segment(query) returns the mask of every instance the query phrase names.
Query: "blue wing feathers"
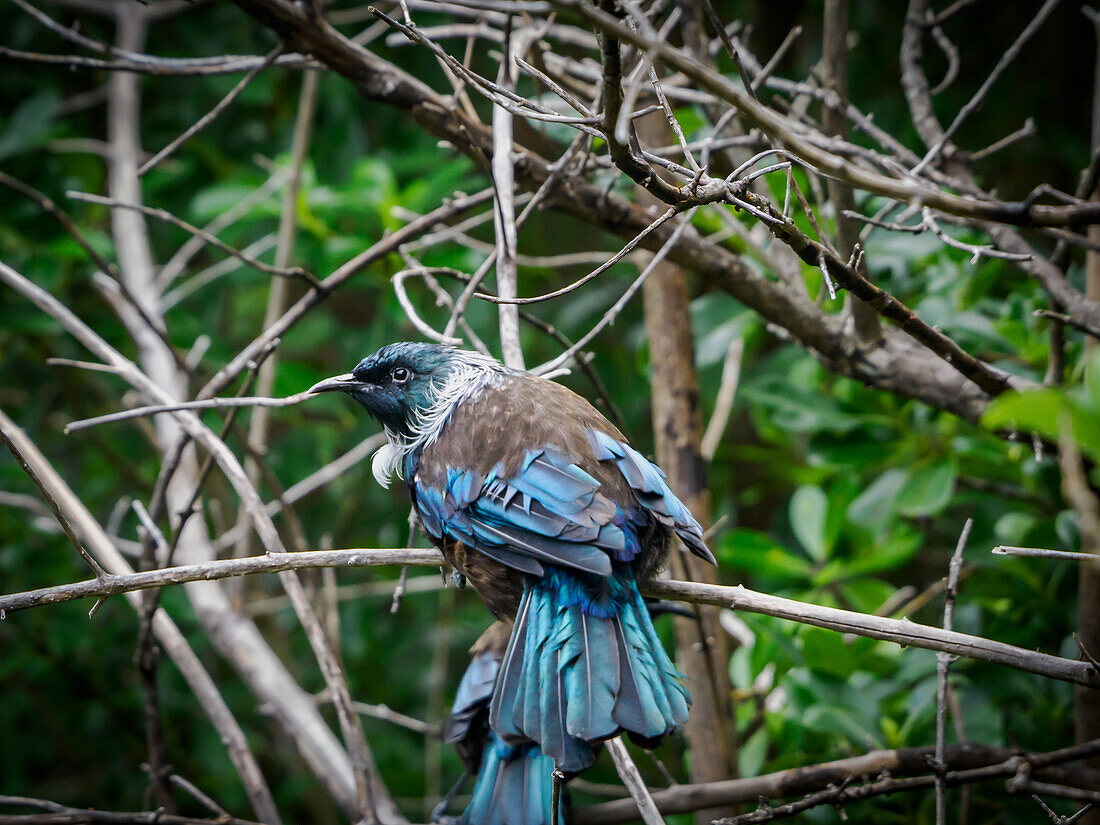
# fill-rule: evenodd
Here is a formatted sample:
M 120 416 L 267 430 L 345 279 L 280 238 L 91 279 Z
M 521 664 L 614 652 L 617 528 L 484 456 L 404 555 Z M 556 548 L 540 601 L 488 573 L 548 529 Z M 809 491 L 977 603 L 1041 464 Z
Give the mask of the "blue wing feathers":
M 701 527 L 684 504 L 677 498 L 667 484 L 663 471 L 630 446 L 600 431 L 589 430 L 589 440 L 597 459 L 603 461 L 613 461 L 638 498 L 639 503 L 659 521 L 672 527 L 692 552 L 712 564 L 717 563 L 704 541 Z
M 538 561 L 522 554 L 514 552 L 501 546 L 492 546 L 476 540 L 476 538 L 457 535 L 466 544 L 477 549 L 485 555 L 511 568 L 539 577 L 545 575 L 545 570 Z
M 542 575 L 542 563 L 556 564 L 605 577 L 611 574 L 611 560 L 629 560 L 641 552 L 636 529 L 647 520 L 642 512 L 623 512 L 624 502 L 616 503 L 600 492 L 600 482 L 567 457 L 551 449 L 527 452 L 517 471 L 509 479 L 500 475 L 500 466 L 484 476 L 471 470 L 447 469 L 444 490 L 420 483 L 418 474 L 412 483 L 425 530 L 436 539 L 448 535 L 513 568 L 535 575 Z M 596 460 L 613 461 L 638 500 L 639 509 L 676 530 L 693 553 L 713 562 L 697 521 L 670 490 L 661 471 L 630 446 L 594 429 L 589 437 Z
M 458 688 L 452 708 L 452 713 L 447 723 L 444 740 L 449 743 L 454 743 L 465 739 L 470 733 L 471 726 L 478 713 L 490 699 L 500 666 L 500 657 L 489 653 L 481 653 L 474 658 L 464 674 Z
M 554 450 L 530 451 L 512 478 L 501 478 L 499 467 L 485 476 L 470 470 L 446 469 L 444 490 L 422 483 L 418 472 L 411 484 L 426 532 L 437 539 L 447 536 L 460 541 L 510 567 L 542 576 L 541 562 L 565 566 L 601 576 L 610 576 L 612 556 L 618 558 L 632 546 L 621 526 L 612 522 L 623 521 L 616 505 L 599 492 L 600 483 L 576 464 Z
M 567 730 L 571 735 L 587 740 L 599 740 L 615 734 L 618 726 L 612 718 L 615 700 L 619 690 L 619 670 L 613 630 L 614 622 L 598 617 L 586 616 L 580 607 L 573 607 L 573 625 L 581 631 L 571 637 L 563 650 L 559 663 L 567 689 L 568 709 Z
M 599 487 L 599 482 L 575 464 L 551 451 L 545 451 L 508 482 L 512 485 L 543 502 L 548 508 L 569 513 L 579 512 L 590 503 Z

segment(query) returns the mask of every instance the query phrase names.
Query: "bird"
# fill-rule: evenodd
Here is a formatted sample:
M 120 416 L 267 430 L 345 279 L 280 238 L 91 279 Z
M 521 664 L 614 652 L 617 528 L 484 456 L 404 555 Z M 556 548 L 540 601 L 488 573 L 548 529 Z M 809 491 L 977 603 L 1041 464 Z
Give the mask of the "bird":
M 489 726 L 507 745 L 534 741 L 564 774 L 573 775 L 593 763 L 598 742 L 626 733 L 634 743 L 651 748 L 687 723 L 691 696 L 656 634 L 638 586 L 661 570 L 674 534 L 693 555 L 715 564 L 698 522 L 671 490 L 663 472 L 630 444 L 626 437 L 584 398 L 558 383 L 504 365 L 488 355 L 435 343 L 401 342 L 386 345 L 361 361 L 351 372 L 318 382 L 309 393 L 341 392 L 355 400 L 383 427 L 387 440 L 371 461 L 375 480 L 387 487 L 394 475 L 402 477 L 421 526 L 455 571 L 471 583 L 494 618 L 514 624 L 489 703 Z
M 512 623 L 497 620 L 480 636 L 470 650 L 472 659 L 459 684 L 450 715 L 444 728 L 444 741 L 453 745 L 467 772 L 433 814 L 432 822 L 455 822 L 459 825 L 552 825 L 554 818 L 553 800 L 555 767 L 552 759 L 541 752 L 537 743 L 530 741 L 508 744 L 488 724 L 489 709 L 496 679 L 512 630 Z M 470 774 L 476 777 L 470 802 L 460 818 L 452 820 L 442 816 L 451 798 Z M 560 786 L 557 825 L 566 825 L 569 819 L 567 798 Z

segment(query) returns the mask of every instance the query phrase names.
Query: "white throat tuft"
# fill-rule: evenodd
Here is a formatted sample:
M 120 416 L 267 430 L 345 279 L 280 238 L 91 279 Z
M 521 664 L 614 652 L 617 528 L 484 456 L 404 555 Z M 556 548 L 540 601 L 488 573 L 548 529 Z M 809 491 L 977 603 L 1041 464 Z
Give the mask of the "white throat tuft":
M 403 452 L 394 440 L 395 436 L 387 431 L 387 436 L 390 440 L 374 453 L 372 459 L 372 474 L 379 485 L 386 489 L 390 487 L 392 476 L 399 473 L 399 466 L 403 457 Z

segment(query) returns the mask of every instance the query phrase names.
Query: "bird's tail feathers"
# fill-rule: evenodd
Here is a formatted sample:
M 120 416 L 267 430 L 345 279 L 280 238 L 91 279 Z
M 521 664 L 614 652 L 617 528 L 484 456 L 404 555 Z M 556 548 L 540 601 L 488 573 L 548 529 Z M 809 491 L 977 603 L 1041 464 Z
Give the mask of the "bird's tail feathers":
M 555 571 L 526 585 L 509 647 L 505 655 L 490 711 L 490 726 L 508 741 L 535 740 L 566 774 L 581 771 L 595 759 L 591 744 L 626 731 L 633 739 L 651 746 L 686 722 L 690 697 L 656 634 L 635 580 L 618 572 L 594 585 L 564 571 Z
M 470 803 L 459 821 L 460 825 L 552 825 L 553 760 L 540 752 L 536 743 L 529 742 L 510 746 L 490 731 Z M 565 825 L 568 820 L 564 794 L 559 804 L 557 825 Z

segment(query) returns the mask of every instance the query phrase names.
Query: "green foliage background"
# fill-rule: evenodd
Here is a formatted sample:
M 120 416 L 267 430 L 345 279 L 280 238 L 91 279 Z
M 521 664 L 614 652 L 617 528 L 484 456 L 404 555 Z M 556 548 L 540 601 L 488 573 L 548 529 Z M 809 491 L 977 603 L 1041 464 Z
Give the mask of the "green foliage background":
M 713 541 L 724 581 L 828 605 L 874 613 L 909 586 L 918 594 L 939 580 L 965 518 L 974 518 L 955 628 L 1071 657 L 1076 578 L 1071 563 L 989 556 L 999 543 L 1078 549 L 1077 524 L 1059 495 L 1057 464 L 1026 440 L 1009 442 L 985 429 L 827 373 L 809 353 L 772 335 L 752 312 L 700 284 L 693 305 L 702 398 L 709 413 L 728 342 L 743 336 L 745 355 L 735 412 L 710 470 L 713 514 L 730 519 Z M 31 610 L 0 623 L 0 794 L 42 796 L 78 806 L 133 809 L 146 805 L 133 610 L 116 598 L 89 621 L 84 603 Z M 742 614 L 753 641 L 735 652 L 729 666 L 740 697 L 741 773 L 749 775 L 863 752 L 932 742 L 935 710 L 933 654 Z M 473 191 L 487 183 L 468 161 L 450 155 L 399 112 L 363 104 L 341 78 L 325 76 L 297 214 L 300 228 L 294 261 L 324 275 L 396 225 L 394 206 L 423 213 L 456 188 Z M 47 356 L 84 357 L 58 326 L 7 291 L 0 293 L 0 405 L 28 431 L 99 518 L 106 521 L 121 496 L 146 498 L 158 471 L 145 423 L 131 423 L 62 436 L 64 423 L 118 408 L 122 387 L 113 377 L 46 365 Z M 1041 380 L 1047 356 L 1045 323 L 1031 314 L 1047 302 L 1036 286 L 1002 260 L 977 263 L 924 237 L 875 233 L 866 249 L 875 280 L 973 352 L 1017 373 Z M 342 602 L 343 652 L 355 697 L 438 723 L 466 662 L 466 649 L 489 621 L 472 592 L 408 595 L 395 616 L 387 594 Z M 1089 75 L 1093 49 L 1076 10 L 1066 7 L 1037 38 L 1033 58 L 1012 68 L 961 140 L 977 149 L 1036 115 L 1041 136 L 982 167 L 1007 197 L 1043 179 L 1072 190 L 1074 170 L 1087 161 L 1087 95 L 1068 92 L 1068 79 Z M 146 178 L 145 200 L 201 225 L 266 181 L 272 166 L 285 166 L 301 74 L 278 69 L 261 74 L 232 109 Z M 6 65 L 0 99 L 0 169 L 41 189 L 71 211 L 105 255 L 112 256 L 107 210 L 65 199 L 65 190 L 104 191 L 104 162 L 93 154 L 57 150 L 63 140 L 104 137 L 103 104 L 65 114 L 64 102 L 105 82 L 104 74 Z M 283 339 L 275 393 L 288 394 L 349 366 L 385 342 L 414 336 L 393 295 L 388 276 L 402 264 L 394 257 L 366 270 Z M 953 669 L 969 739 L 1048 750 L 1072 741 L 1071 686 L 964 660 Z M 32 203 L 6 191 L 0 203 L 0 256 L 59 297 L 112 343 L 132 353 L 123 330 L 91 284 L 92 266 L 77 246 Z M 288 821 L 335 822 L 342 819 L 198 629 L 181 591 L 164 601 L 214 675 L 249 735 Z M 168 314 L 170 337 L 184 350 L 203 333 L 212 337 L 198 372 L 207 377 L 259 331 L 269 276 L 242 267 L 184 298 Z M 330 536 L 335 546 L 401 546 L 406 538 L 404 493 L 379 489 L 362 465 L 296 507 L 313 543 Z M 289 486 L 358 442 L 372 427 L 359 412 L 335 397 L 274 413 L 269 463 L 281 486 Z M 876 123 L 914 145 L 895 76 L 903 4 L 855 3 L 852 98 L 876 115 Z M 171 762 L 236 815 L 249 812 L 225 753 L 173 666 L 164 664 L 161 679 Z M 403 729 L 367 718 L 367 733 L 386 780 L 411 817 L 425 817 L 424 798 L 448 786 L 461 771 L 451 752 Z M 635 441 L 651 451 L 646 340 L 637 302 L 595 343 L 595 364 Z M 0 590 L 11 592 L 85 577 L 63 536 L 42 530 L 26 511 L 0 506 Z M 148 51 L 166 55 L 264 54 L 273 46 L 269 35 L 229 4 L 210 3 L 153 26 Z M 207 111 L 238 78 L 145 79 L 143 145 L 158 149 Z M 758 54 L 768 55 L 792 22 L 807 30 L 781 70 L 800 77 L 820 56 L 820 3 L 726 3 L 719 12 L 755 22 Z M 587 331 L 636 273 L 623 263 L 583 290 L 534 310 L 573 338 Z M 941 103 L 953 113 L 1032 12 L 997 3 L 984 38 L 967 39 L 963 77 Z M 1048 436 L 1053 411 L 1068 405 L 1094 423 L 1100 400 L 1084 389 L 1081 366 L 1068 393 L 1009 399 L 992 411 L 990 425 L 1031 424 Z M 548 214 L 521 235 L 521 250 L 531 255 L 619 245 L 595 230 Z M 324 687 L 291 611 L 283 607 L 258 619 L 268 637 L 308 690 Z M 855 822 L 931 821 L 931 797 L 913 795 L 851 806 Z M 69 50 L 11 6 L 0 9 L 2 41 L 15 49 Z M 974 792 L 975 821 L 1035 821 L 1034 813 L 989 787 Z M 274 231 L 279 216 L 276 196 L 221 235 L 240 249 Z M 233 524 L 235 499 L 215 474 L 207 492 L 223 506 L 205 514 L 215 533 Z M 378 45 L 379 50 L 431 83 L 441 79 L 424 52 Z M 583 274 L 524 268 L 520 292 L 534 294 Z M 473 271 L 481 256 L 449 246 L 431 251 L 425 263 Z M 0 455 L 0 490 L 34 494 L 17 465 Z M 161 263 L 186 239 L 178 230 L 149 223 Z M 527 327 L 524 342 L 529 364 L 557 354 L 554 343 Z M 486 340 L 494 340 L 495 310 L 477 304 L 469 318 Z M 256 578 L 242 592 L 250 603 L 279 595 L 275 580 Z M 939 623 L 943 599 L 934 596 L 909 614 L 914 621 Z M 340 585 L 387 580 L 397 572 L 340 571 Z M 660 751 L 678 777 L 685 776 L 679 747 L 671 742 Z M 111 27 L 87 17 L 85 31 L 110 41 Z M 197 258 L 185 277 L 222 257 L 209 250 Z M 590 398 L 595 395 L 582 376 L 565 381 Z M 837 812 L 820 808 L 807 819 L 836 822 Z M 127 514 L 118 532 L 133 539 L 136 521 Z M 1080 341 L 1071 333 L 1070 364 L 1080 363 Z M 438 321 L 431 299 L 420 295 L 425 314 Z M 593 778 L 612 780 L 601 762 Z

